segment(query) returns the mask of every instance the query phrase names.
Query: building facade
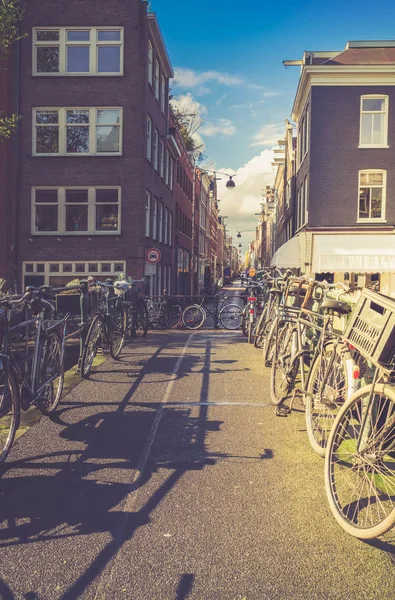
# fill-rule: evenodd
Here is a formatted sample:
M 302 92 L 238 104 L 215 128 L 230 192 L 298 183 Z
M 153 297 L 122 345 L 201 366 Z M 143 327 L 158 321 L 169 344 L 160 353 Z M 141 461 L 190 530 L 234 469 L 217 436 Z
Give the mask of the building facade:
M 11 200 L 17 207 L 15 273 L 18 286 L 48 284 L 59 285 L 71 279 L 92 276 L 106 278 L 122 273 L 138 278 L 147 276 L 147 293 L 157 293 L 165 286 L 170 288 L 173 277 L 174 213 L 174 176 L 177 147 L 168 125 L 168 81 L 173 72 L 155 15 L 147 12 L 147 4 L 141 0 L 110 0 L 98 8 L 84 2 L 53 4 L 51 0 L 33 1 L 28 3 L 20 34 L 26 36 L 18 42 L 15 69 L 17 95 L 12 99 L 21 120 L 12 158 L 12 169 L 18 173 Z M 146 260 L 148 250 L 153 247 L 161 251 L 161 261 L 155 265 Z

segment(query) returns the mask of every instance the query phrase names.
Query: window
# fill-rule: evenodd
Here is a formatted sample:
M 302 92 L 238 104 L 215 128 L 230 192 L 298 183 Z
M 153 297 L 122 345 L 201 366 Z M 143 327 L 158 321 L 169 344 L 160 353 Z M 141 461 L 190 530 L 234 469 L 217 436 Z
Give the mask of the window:
M 33 155 L 114 155 L 122 155 L 122 108 L 34 108 L 33 113 L 34 130 L 33 135 Z
M 151 42 L 149 39 L 148 44 L 148 81 L 151 85 L 152 87 L 153 81 L 153 47 Z
M 33 35 L 34 50 L 33 55 L 33 75 L 59 75 L 90 76 L 123 75 L 123 28 L 99 27 L 81 28 L 33 28 Z
M 116 187 L 61 187 L 57 188 L 32 188 L 32 234 L 52 234 L 57 233 L 68 234 L 109 234 L 120 233 L 120 188 Z
M 172 244 L 173 228 L 173 213 L 170 212 L 169 219 L 169 245 L 171 248 Z
M 170 165 L 169 184 L 170 189 L 173 190 L 174 180 L 174 161 L 171 157 L 170 161 Z
M 152 210 L 152 237 L 155 241 L 157 238 L 157 201 L 154 197 L 153 201 Z
M 359 171 L 359 192 L 358 215 L 358 220 L 381 221 L 385 221 L 385 203 L 386 181 L 386 171 Z
M 46 262 L 42 263 L 24 262 L 23 267 L 24 286 L 29 285 L 47 285 L 60 286 L 77 277 L 92 275 L 97 276 L 115 276 L 121 273 L 125 273 L 126 265 L 125 261 L 114 262 L 103 259 L 93 263 L 84 261 L 72 262 Z
M 169 166 L 170 156 L 169 151 L 166 147 L 165 156 L 165 182 L 168 186 L 169 184 Z
M 159 242 L 162 242 L 163 240 L 163 212 L 164 208 L 162 203 L 160 203 L 159 208 Z
M 151 195 L 147 190 L 146 192 L 146 201 L 145 208 L 146 212 L 145 227 L 145 235 L 146 237 L 150 237 L 150 217 L 151 199 Z
M 159 134 L 157 129 L 155 129 L 154 136 L 154 147 L 153 151 L 154 155 L 154 167 L 157 172 L 158 170 L 158 162 L 159 158 L 158 154 L 159 150 Z
M 158 101 L 160 100 L 160 67 L 158 59 L 155 59 L 155 65 L 154 82 L 154 86 L 155 96 Z
M 388 110 L 388 96 L 375 96 L 361 96 L 361 103 L 360 130 L 360 138 L 359 143 L 360 147 L 380 147 L 387 146 Z
M 147 115 L 147 142 L 146 155 L 148 160 L 151 161 L 152 155 L 152 122 L 151 118 Z
M 167 245 L 168 243 L 168 226 L 169 216 L 169 212 L 168 208 L 165 208 L 164 211 L 164 244 Z
M 164 75 L 162 73 L 161 78 L 161 92 L 160 101 L 162 113 L 165 114 L 166 104 L 166 80 Z
M 163 179 L 164 175 L 164 143 L 161 139 L 160 144 L 159 163 L 160 170 L 160 174 Z

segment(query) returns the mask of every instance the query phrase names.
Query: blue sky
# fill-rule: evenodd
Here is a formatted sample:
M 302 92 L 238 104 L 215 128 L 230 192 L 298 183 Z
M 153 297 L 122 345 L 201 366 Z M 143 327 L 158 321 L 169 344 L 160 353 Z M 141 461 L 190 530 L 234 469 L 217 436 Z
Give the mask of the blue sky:
M 326 4 L 310 0 L 302 2 L 251 0 L 244 2 L 205 0 L 190 3 L 186 0 L 151 0 L 150 9 L 156 12 L 174 69 L 178 75 L 179 85 L 174 87 L 174 94 L 186 96 L 186 102 L 199 102 L 204 121 L 200 132 L 205 143 L 207 155 L 217 169 L 230 169 L 240 173 L 239 181 L 247 173 L 256 180 L 247 182 L 250 196 L 242 189 L 223 212 L 230 213 L 229 218 L 236 221 L 239 227 L 254 227 L 254 214 L 259 208 L 260 189 L 272 180 L 271 155 L 270 150 L 284 129 L 284 119 L 289 118 L 299 77 L 299 67 L 284 68 L 283 59 L 299 59 L 305 50 L 342 50 L 349 40 L 395 39 L 395 1 L 383 0 L 377 3 L 365 0 L 334 0 Z M 266 173 L 264 177 L 256 178 L 254 169 Z M 230 191 L 222 194 L 228 200 Z

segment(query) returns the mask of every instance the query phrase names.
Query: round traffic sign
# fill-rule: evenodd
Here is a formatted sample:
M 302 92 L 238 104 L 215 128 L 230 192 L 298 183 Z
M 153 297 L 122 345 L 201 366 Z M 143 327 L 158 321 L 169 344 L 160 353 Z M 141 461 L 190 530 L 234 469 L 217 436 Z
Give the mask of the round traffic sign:
M 155 248 L 150 248 L 146 253 L 146 260 L 151 264 L 157 264 L 161 259 L 161 253 L 159 249 Z

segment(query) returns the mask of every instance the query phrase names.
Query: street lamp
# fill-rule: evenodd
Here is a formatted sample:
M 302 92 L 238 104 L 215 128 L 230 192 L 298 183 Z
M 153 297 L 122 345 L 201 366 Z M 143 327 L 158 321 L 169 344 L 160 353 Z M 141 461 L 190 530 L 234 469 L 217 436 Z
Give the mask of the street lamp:
M 207 169 L 204 169 L 200 167 L 196 167 L 200 170 L 199 171 L 207 173 L 213 173 L 215 177 L 218 173 L 219 174 L 223 175 L 229 178 L 225 186 L 229 189 L 233 189 L 235 187 L 235 183 L 232 178 L 236 176 L 236 174 L 230 175 L 226 173 L 220 172 L 215 171 Z M 221 178 L 214 177 L 214 180 L 220 180 Z

